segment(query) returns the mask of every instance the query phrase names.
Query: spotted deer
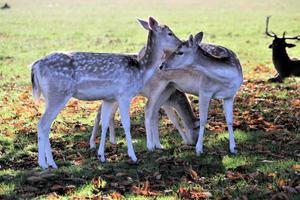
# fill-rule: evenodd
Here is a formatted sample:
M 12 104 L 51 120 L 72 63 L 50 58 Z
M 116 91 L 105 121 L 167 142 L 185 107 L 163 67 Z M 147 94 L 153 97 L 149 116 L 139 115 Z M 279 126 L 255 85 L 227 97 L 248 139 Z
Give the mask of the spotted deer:
M 103 100 L 101 117 L 102 121 L 102 128 L 100 146 L 98 150 L 99 159 L 104 163 L 105 157 L 104 153 L 107 128 L 108 128 L 110 114 L 105 114 L 112 112 L 114 102 L 117 101 L 120 109 L 121 120 L 125 133 L 128 150 L 128 155 L 133 161 L 137 160 L 133 147 L 131 139 L 129 109 L 131 99 L 141 91 L 146 83 L 150 80 L 160 63 L 160 56 L 164 50 L 170 50 L 174 49 L 180 44 L 179 40 L 173 33 L 169 27 L 164 25 L 160 25 L 154 18 L 150 17 L 148 23 L 148 37 L 145 55 L 138 61 L 131 56 L 122 54 L 100 53 L 74 52 L 70 53 L 58 52 L 52 53 L 38 60 L 32 64 L 31 76 L 33 89 L 33 96 L 38 101 L 42 93 L 45 99 L 46 109 L 38 123 L 38 162 L 40 167 L 45 168 L 51 167 L 57 169 L 51 150 L 49 135 L 51 125 L 60 111 L 64 107 L 71 97 L 86 101 L 99 100 Z
M 274 33 L 269 33 L 268 28 L 270 16 L 269 15 L 266 19 L 266 29 L 265 31 L 266 35 L 274 38 L 273 42 L 269 46 L 272 50 L 272 57 L 273 63 L 275 68 L 278 73 L 275 77 L 269 79 L 268 81 L 271 82 L 283 82 L 283 81 L 286 77 L 293 76 L 299 76 L 300 78 L 300 60 L 296 59 L 290 59 L 287 53 L 286 48 L 291 48 L 296 46 L 297 45 L 286 43 L 286 39 L 293 40 L 300 40 L 300 35 L 292 37 L 288 36 L 285 36 L 285 31 L 283 34 L 282 38 L 280 38 Z
M 163 104 L 162 108 L 163 108 L 165 112 L 180 134 L 185 144 L 195 144 L 197 137 L 198 120 L 193 112 L 188 99 L 185 94 L 179 91 L 180 90 L 175 90 Z M 152 93 L 155 93 L 156 89 L 159 88 L 160 82 L 163 82 L 160 84 L 164 84 L 164 81 L 162 81 L 158 78 L 156 78 L 158 72 L 156 72 L 151 80 L 148 81 L 143 89 L 139 94 L 147 98 L 149 102 L 153 102 L 152 97 L 153 97 Z M 91 137 L 90 138 L 90 148 L 96 148 L 96 136 L 98 132 L 101 118 L 101 106 L 100 106 L 97 113 Z M 113 110 L 109 121 L 110 143 L 114 144 L 116 143 L 115 138 L 115 132 L 114 117 L 118 107 L 117 101 L 113 106 Z M 145 48 L 144 48 L 136 55 L 138 60 L 143 56 L 145 52 Z M 183 121 L 183 128 L 181 127 L 175 112 L 176 111 Z M 144 24 L 147 23 L 146 21 L 140 22 Z M 158 142 L 152 141 L 153 144 Z M 150 130 L 145 129 L 149 132 Z M 146 28 L 149 26 L 145 26 Z
M 160 69 L 169 73 L 170 81 L 174 83 L 176 88 L 181 91 L 199 96 L 199 104 L 200 126 L 198 140 L 196 146 L 196 151 L 197 155 L 203 152 L 203 138 L 205 126 L 207 119 L 209 103 L 212 98 L 219 99 L 223 99 L 224 103 L 224 110 L 229 133 L 229 148 L 231 153 L 236 153 L 236 147 L 233 129 L 233 108 L 234 98 L 243 81 L 242 69 L 239 61 L 236 55 L 230 50 L 223 47 L 218 47 L 214 49 L 220 49 L 226 54 L 209 54 L 204 48 L 199 45 L 203 37 L 203 33 L 201 32 L 194 37 L 190 35 L 188 41 L 181 43 L 177 49 L 172 53 L 160 67 Z

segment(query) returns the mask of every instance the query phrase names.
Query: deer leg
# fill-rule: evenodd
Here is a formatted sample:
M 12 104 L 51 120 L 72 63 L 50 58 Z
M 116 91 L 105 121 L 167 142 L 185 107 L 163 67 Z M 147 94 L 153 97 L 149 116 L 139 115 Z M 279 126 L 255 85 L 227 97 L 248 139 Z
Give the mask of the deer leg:
M 149 99 L 145 107 L 145 122 L 146 136 L 147 144 L 147 148 L 149 151 L 153 151 L 155 147 L 154 147 L 152 135 L 151 128 L 151 107 L 150 105 L 151 99 Z
M 90 138 L 90 147 L 91 149 L 96 148 L 96 136 L 98 132 L 101 118 L 101 115 L 102 105 L 99 106 L 98 112 L 96 116 L 93 129 L 92 134 Z M 112 112 L 110 116 L 109 123 L 110 139 L 110 143 L 115 144 L 115 134 L 114 117 L 118 107 L 118 104 L 115 102 L 112 109 Z
M 207 120 L 209 104 L 211 97 L 211 95 L 203 95 L 199 96 L 199 106 L 200 124 L 198 140 L 196 146 L 196 154 L 199 155 L 202 153 L 203 153 L 203 139 L 205 128 L 205 127 Z M 199 94 L 203 94 L 202 92 Z
M 102 104 L 101 104 L 98 109 L 98 111 L 94 121 L 94 126 L 92 131 L 92 135 L 91 135 L 89 143 L 90 143 L 90 149 L 92 149 L 96 148 L 96 137 L 98 132 L 101 119 L 101 116 Z
M 152 133 L 152 137 L 154 142 L 155 148 L 161 149 L 162 148 L 163 148 L 161 144 L 160 143 L 158 127 L 158 121 L 159 115 L 158 117 L 159 111 L 159 110 L 164 103 L 168 100 L 170 96 L 175 90 L 175 89 L 173 86 L 169 85 L 161 94 L 157 100 L 154 104 L 151 117 L 152 125 L 151 123 Z
M 111 113 L 113 109 L 114 102 L 103 101 L 101 113 L 101 124 L 102 126 L 100 144 L 98 151 L 98 156 L 101 162 L 105 162 L 105 156 L 104 151 L 105 153 L 105 147 L 106 133 L 109 125 L 109 121 Z
M 159 121 L 159 112 L 161 105 L 161 104 L 159 105 L 153 109 L 153 112 L 151 118 L 151 124 L 152 136 L 154 147 L 155 148 L 160 149 L 164 148 L 163 147 L 160 142 L 159 135 L 158 127 Z
M 152 119 L 153 118 L 152 116 L 154 107 L 157 100 L 158 99 L 165 88 L 166 85 L 161 84 L 159 87 L 156 87 L 155 90 L 152 91 L 151 96 L 148 97 L 148 101 L 145 107 L 145 124 L 147 140 L 147 148 L 149 151 L 153 151 L 155 149 L 155 145 L 153 136 L 152 131 L 152 124 L 153 126 Z M 154 126 L 158 126 L 158 124 L 154 124 Z
M 137 157 L 136 157 L 132 143 L 131 135 L 130 130 L 130 111 L 129 113 L 130 105 L 130 99 L 121 99 L 118 101 L 119 105 L 120 113 L 121 117 L 121 121 L 124 129 L 127 143 L 128 151 L 128 155 L 131 159 L 133 162 L 137 161 Z
M 233 125 L 233 106 L 234 98 L 229 98 L 231 99 L 224 99 L 224 109 L 226 121 L 228 127 L 229 137 L 229 148 L 231 153 L 235 154 L 237 153 L 236 149 L 236 145 L 234 136 Z
M 55 98 L 52 98 L 46 99 L 46 108 L 44 113 L 39 121 L 38 126 L 38 162 L 40 167 L 44 169 L 48 168 L 49 166 L 53 168 L 57 168 L 57 166 L 53 158 L 49 136 L 51 125 L 54 120 L 61 110 L 61 109 L 65 107 L 66 104 L 71 97 L 72 96 L 58 98 L 60 97 L 55 96 Z
M 110 139 L 110 143 L 112 144 L 116 144 L 115 133 L 115 122 L 114 124 L 115 115 L 117 111 L 118 107 L 118 103 L 116 102 L 115 101 L 112 109 L 112 112 L 110 116 L 109 125 Z

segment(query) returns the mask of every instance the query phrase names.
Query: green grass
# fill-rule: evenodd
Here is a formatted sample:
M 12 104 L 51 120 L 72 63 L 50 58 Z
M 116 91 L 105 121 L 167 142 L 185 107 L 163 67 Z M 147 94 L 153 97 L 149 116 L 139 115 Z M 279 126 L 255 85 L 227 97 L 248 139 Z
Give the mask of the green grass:
M 212 192 L 213 198 L 224 197 L 236 199 L 246 195 L 250 199 L 268 199 L 279 192 L 284 192 L 292 199 L 298 199 L 300 194 L 289 194 L 277 183 L 281 178 L 289 185 L 299 178 L 299 171 L 292 169 L 293 165 L 300 164 L 299 154 L 300 108 L 294 102 L 300 97 L 299 79 L 291 78 L 283 84 L 267 84 L 260 81 L 267 79 L 275 73 L 271 60 L 271 51 L 268 47 L 272 40 L 264 35 L 265 17 L 271 14 L 270 29 L 279 35 L 286 31 L 290 35 L 299 35 L 300 1 L 260 0 L 220 0 L 206 1 L 202 0 L 172 1 L 103 0 L 99 1 L 62 0 L 54 2 L 49 0 L 39 1 L 12 0 L 8 2 L 13 8 L 9 10 L 0 10 L 0 182 L 0 199 L 45 199 L 57 198 L 66 199 L 90 197 L 101 195 L 109 196 L 116 191 L 128 199 L 150 199 L 133 193 L 131 187 L 149 181 L 151 191 L 161 192 L 159 199 L 178 199 L 177 192 L 180 187 L 200 188 Z M 138 102 L 138 109 L 132 112 L 132 135 L 139 162 L 136 166 L 128 163 L 126 142 L 120 122 L 117 116 L 117 147 L 107 143 L 107 163 L 101 164 L 98 160 L 95 151 L 89 150 L 88 141 L 99 102 L 89 103 L 80 101 L 77 107 L 71 104 L 59 115 L 52 127 L 51 142 L 55 159 L 60 168 L 45 173 L 56 176 L 54 180 L 31 182 L 29 177 L 39 177 L 43 171 L 37 167 L 37 147 L 36 124 L 44 108 L 35 106 L 30 93 L 30 71 L 27 66 L 37 59 L 53 51 L 138 52 L 146 41 L 146 33 L 138 24 L 134 18 L 146 18 L 153 15 L 160 21 L 169 25 L 180 38 L 185 39 L 190 35 L 204 30 L 204 41 L 226 46 L 235 51 L 240 58 L 247 81 L 243 86 L 237 97 L 235 107 L 235 120 L 241 124 L 236 125 L 236 137 L 239 154 L 235 156 L 228 154 L 228 135 L 226 131 L 220 101 L 213 101 L 211 107 L 218 115 L 211 113 L 204 141 L 205 153 L 199 157 L 195 156 L 194 148 L 182 144 L 179 134 L 163 115 L 160 121 L 161 142 L 166 149 L 153 152 L 146 152 L 143 107 L 146 102 Z M 300 57 L 300 42 L 293 41 L 299 46 L 287 50 L 291 57 Z M 105 188 L 95 188 L 92 180 L 99 177 L 106 182 Z M 198 173 L 200 179 L 194 180 L 186 171 L 191 168 Z M 242 178 L 232 179 L 228 178 L 229 172 L 242 174 Z M 197 104 L 193 104 L 194 112 L 198 111 Z M 190 97 L 193 103 L 198 99 L 194 97 Z M 160 179 L 156 179 L 157 173 L 161 175 Z M 63 189 L 52 188 L 58 185 Z M 0 5 L 6 1 L 0 0 Z

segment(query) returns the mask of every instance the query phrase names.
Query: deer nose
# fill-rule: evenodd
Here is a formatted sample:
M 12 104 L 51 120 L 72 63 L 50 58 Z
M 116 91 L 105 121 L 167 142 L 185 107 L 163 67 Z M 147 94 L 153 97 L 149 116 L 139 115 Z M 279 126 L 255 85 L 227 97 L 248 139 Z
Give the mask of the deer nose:
M 159 67 L 160 70 L 163 70 L 165 66 L 165 62 L 162 62 L 160 66 Z

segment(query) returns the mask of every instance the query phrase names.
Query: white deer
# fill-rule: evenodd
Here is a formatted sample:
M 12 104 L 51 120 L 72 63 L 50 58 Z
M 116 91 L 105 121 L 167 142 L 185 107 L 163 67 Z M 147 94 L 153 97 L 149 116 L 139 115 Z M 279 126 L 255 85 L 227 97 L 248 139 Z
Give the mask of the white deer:
M 200 127 L 198 140 L 196 146 L 196 151 L 197 155 L 203 152 L 203 137 L 205 126 L 207 119 L 209 103 L 211 98 L 224 99 L 224 109 L 229 135 L 229 148 L 231 153 L 236 153 L 236 147 L 233 129 L 233 108 L 234 98 L 243 81 L 242 69 L 239 61 L 236 55 L 231 50 L 221 47 L 215 48 L 225 51 L 226 56 L 220 55 L 212 55 L 199 45 L 203 37 L 203 33 L 201 32 L 194 37 L 190 36 L 187 42 L 183 42 L 167 59 L 159 68 L 169 73 L 169 80 L 174 83 L 176 88 L 182 91 L 199 96 Z
M 60 111 L 72 97 L 82 100 L 92 101 L 93 100 L 103 100 L 102 110 L 102 129 L 100 145 L 98 155 L 101 161 L 105 162 L 105 154 L 104 156 L 106 134 L 108 126 L 110 114 L 103 114 L 104 113 L 111 113 L 115 100 L 119 104 L 121 120 L 125 132 L 128 149 L 128 155 L 133 161 L 137 160 L 131 140 L 129 108 L 131 99 L 141 91 L 146 83 L 150 80 L 160 62 L 160 56 L 164 50 L 174 50 L 179 44 L 179 40 L 173 33 L 168 26 L 161 25 L 154 19 L 150 16 L 148 24 L 148 38 L 146 46 L 146 52 L 139 62 L 131 56 L 119 54 L 75 52 L 69 53 L 58 52 L 48 55 L 32 64 L 32 71 L 31 73 L 34 99 L 38 100 L 42 92 L 45 99 L 46 107 L 45 111 L 38 124 L 38 162 L 40 167 L 45 168 L 51 167 L 57 169 L 51 150 L 49 135 L 51 125 Z

